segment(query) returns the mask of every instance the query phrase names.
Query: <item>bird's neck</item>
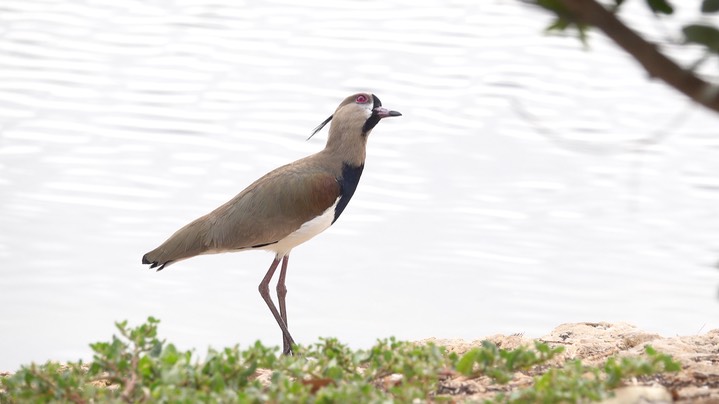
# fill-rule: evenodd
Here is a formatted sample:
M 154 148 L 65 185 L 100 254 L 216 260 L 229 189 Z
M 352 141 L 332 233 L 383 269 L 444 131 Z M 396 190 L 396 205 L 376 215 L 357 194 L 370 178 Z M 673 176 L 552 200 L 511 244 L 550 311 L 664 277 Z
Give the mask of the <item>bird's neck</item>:
M 323 152 L 344 164 L 356 167 L 364 165 L 366 154 L 366 136 L 357 136 L 349 141 L 330 137 Z

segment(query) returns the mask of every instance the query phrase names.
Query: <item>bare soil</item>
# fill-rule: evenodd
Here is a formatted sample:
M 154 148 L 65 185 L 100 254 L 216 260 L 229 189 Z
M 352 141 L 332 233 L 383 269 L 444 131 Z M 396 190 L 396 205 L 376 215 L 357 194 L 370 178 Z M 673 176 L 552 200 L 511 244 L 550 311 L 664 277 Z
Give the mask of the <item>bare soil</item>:
M 565 361 L 579 358 L 586 365 L 601 365 L 611 356 L 640 356 L 644 354 L 644 345 L 651 345 L 659 352 L 670 355 L 682 364 L 682 370 L 677 373 L 668 373 L 645 379 L 632 381 L 628 386 L 618 389 L 614 398 L 606 403 L 719 403 L 719 329 L 711 330 L 702 335 L 667 337 L 645 332 L 629 324 L 623 323 L 577 323 L 560 325 L 547 335 L 535 340 L 555 346 L 560 345 L 566 348 L 564 352 L 552 360 L 551 365 L 562 366 Z M 501 391 L 506 393 L 530 386 L 535 374 L 518 373 L 513 381 L 506 385 L 493 384 L 489 378 L 483 377 L 472 379 L 454 376 L 442 381 L 439 393 L 452 395 L 459 401 L 481 401 L 492 397 Z M 521 335 L 496 335 L 484 339 L 494 342 L 502 349 L 511 349 L 521 346 L 533 346 L 534 339 L 525 338 Z M 430 339 L 421 342 L 433 342 L 459 354 L 481 345 L 481 340 L 474 341 Z

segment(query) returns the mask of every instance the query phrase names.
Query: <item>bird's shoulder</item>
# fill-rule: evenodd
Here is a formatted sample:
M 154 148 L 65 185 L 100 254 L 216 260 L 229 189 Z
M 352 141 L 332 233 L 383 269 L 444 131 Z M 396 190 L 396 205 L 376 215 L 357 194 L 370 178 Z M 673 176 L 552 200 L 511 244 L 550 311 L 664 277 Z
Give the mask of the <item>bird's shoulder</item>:
M 256 181 L 239 194 L 238 198 L 242 199 L 250 195 L 254 198 L 271 199 L 280 204 L 294 204 L 316 206 L 317 209 L 327 208 L 340 196 L 341 188 L 340 180 L 341 170 L 335 170 L 330 166 L 322 164 L 314 159 L 306 158 L 278 168 L 270 172 Z

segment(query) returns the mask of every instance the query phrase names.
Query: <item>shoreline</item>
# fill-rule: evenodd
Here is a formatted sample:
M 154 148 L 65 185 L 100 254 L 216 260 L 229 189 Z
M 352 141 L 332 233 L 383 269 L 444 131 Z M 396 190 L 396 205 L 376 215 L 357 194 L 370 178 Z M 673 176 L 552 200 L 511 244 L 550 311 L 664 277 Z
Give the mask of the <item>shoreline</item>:
M 601 366 L 610 357 L 637 357 L 645 355 L 644 347 L 649 344 L 657 351 L 670 356 L 681 365 L 682 369 L 675 373 L 664 373 L 634 381 L 630 384 L 615 390 L 616 396 L 604 402 L 611 403 L 667 402 L 702 403 L 719 403 L 719 329 L 714 329 L 698 335 L 665 337 L 654 333 L 648 333 L 628 323 L 587 322 L 561 324 L 547 335 L 537 338 L 528 338 L 521 334 L 503 335 L 499 334 L 471 341 L 459 339 L 444 339 L 432 338 L 416 341 L 417 345 L 432 343 L 460 356 L 472 349 L 481 346 L 482 341 L 491 341 L 500 349 L 510 350 L 523 346 L 532 346 L 535 342 L 564 347 L 564 351 L 550 360 L 542 372 L 517 372 L 509 383 L 502 385 L 485 376 L 470 378 L 455 374 L 442 378 L 436 393 L 449 396 L 458 401 L 479 401 L 490 399 L 499 393 L 509 393 L 528 387 L 534 382 L 534 378 L 550 368 L 563 366 L 569 360 L 580 359 L 585 366 Z M 269 380 L 271 374 L 264 374 L 260 368 L 256 377 Z M 0 371 L 1 378 L 13 375 L 13 371 Z

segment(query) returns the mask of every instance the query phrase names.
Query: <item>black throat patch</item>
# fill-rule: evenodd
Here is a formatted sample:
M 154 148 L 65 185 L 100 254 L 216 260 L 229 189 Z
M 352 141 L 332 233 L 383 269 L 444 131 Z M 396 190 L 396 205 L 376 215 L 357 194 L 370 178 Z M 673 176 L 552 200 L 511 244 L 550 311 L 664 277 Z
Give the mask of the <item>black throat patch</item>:
M 363 126 L 362 131 L 362 135 L 367 137 L 368 132 L 374 128 L 378 124 L 381 119 L 377 114 L 373 111 L 371 116 L 367 119 Z M 373 94 L 373 109 L 382 106 L 382 104 L 380 100 L 377 96 Z
M 337 179 L 340 185 L 340 198 L 335 208 L 334 218 L 332 222 L 333 223 L 337 220 L 349 202 L 356 189 L 363 171 L 364 165 L 356 166 L 352 166 L 346 163 L 343 165 L 341 177 Z

